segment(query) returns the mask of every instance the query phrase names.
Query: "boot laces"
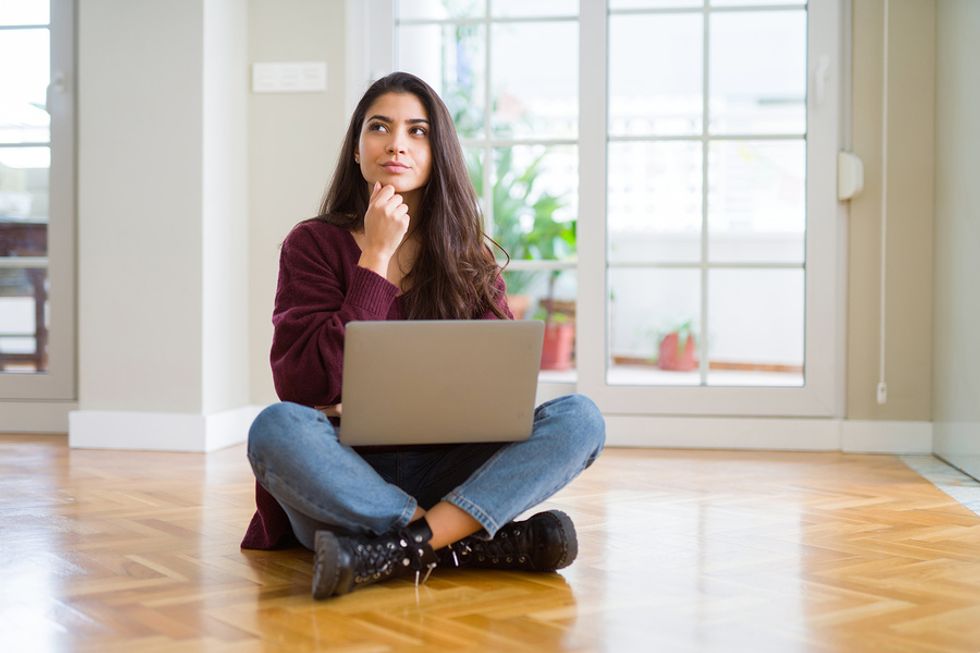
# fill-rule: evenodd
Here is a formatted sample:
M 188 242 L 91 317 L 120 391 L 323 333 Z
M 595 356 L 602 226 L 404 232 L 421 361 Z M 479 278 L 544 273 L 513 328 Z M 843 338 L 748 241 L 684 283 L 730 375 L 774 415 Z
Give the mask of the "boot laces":
M 425 565 L 423 549 L 411 544 L 409 536 L 404 534 L 393 538 L 387 538 L 379 540 L 362 540 L 356 542 L 353 549 L 355 574 L 354 581 L 357 585 L 372 582 L 386 578 L 400 571 L 415 570 L 415 584 L 418 585 L 420 581 L 420 570 L 426 569 L 425 577 L 420 583 L 424 584 L 437 564 L 433 561 Z
M 395 565 L 409 566 L 411 561 L 407 551 L 399 552 L 397 547 L 391 540 L 386 541 L 357 541 L 353 547 L 355 575 L 354 580 L 357 584 L 375 581 L 393 574 L 398 567 Z
M 455 564 L 459 567 L 459 559 L 457 552 L 465 558 L 472 556 L 476 563 L 496 565 L 515 565 L 526 566 L 530 564 L 530 555 L 532 551 L 533 543 L 530 533 L 525 524 L 521 524 L 508 528 L 501 529 L 492 540 L 480 540 L 473 538 L 469 538 L 465 541 L 457 543 L 455 547 L 450 547 Z

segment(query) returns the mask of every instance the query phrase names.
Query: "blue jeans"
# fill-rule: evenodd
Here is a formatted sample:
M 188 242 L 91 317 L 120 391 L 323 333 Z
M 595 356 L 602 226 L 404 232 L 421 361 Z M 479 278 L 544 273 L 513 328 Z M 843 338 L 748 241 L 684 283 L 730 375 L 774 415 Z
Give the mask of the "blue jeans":
M 282 506 L 300 543 L 312 550 L 315 530 L 326 529 L 376 535 L 407 525 L 419 505 L 425 510 L 443 500 L 460 508 L 481 524 L 490 538 L 500 527 L 561 489 L 597 458 L 605 441 L 605 423 L 595 403 L 581 395 L 568 395 L 544 403 L 535 409 L 531 438 L 522 442 L 420 446 L 394 452 L 373 452 L 368 448 L 357 451 L 339 442 L 335 428 L 318 410 L 287 402 L 271 405 L 258 415 L 249 432 L 248 457 L 257 480 Z

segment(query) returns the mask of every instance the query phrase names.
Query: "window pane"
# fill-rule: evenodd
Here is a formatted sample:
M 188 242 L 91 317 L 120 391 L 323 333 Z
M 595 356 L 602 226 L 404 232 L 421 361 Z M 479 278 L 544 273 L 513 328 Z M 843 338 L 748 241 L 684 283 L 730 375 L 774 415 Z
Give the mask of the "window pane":
M 609 127 L 611 135 L 679 135 L 700 134 L 702 127 L 702 15 L 698 14 L 614 15 L 610 17 L 609 34 Z
M 794 385 L 803 386 L 804 324 L 804 274 L 802 270 L 760 270 L 726 269 L 709 271 L 709 356 L 711 372 L 708 378 L 709 385 Z
M 50 16 L 49 12 L 50 0 L 4 0 L 0 5 L 0 25 L 43 25 L 50 23 Z
M 700 142 L 657 142 L 653 143 L 620 142 L 608 144 L 608 227 L 609 261 L 619 262 L 697 262 L 701 257 L 702 195 L 702 150 Z
M 517 146 L 494 150 L 493 215 L 494 220 L 493 237 L 516 259 L 541 260 L 566 260 L 574 257 L 575 247 L 578 187 L 578 155 L 576 146 Z
M 709 259 L 713 262 L 803 262 L 805 255 L 806 165 L 804 140 L 789 141 L 742 141 L 712 142 L 709 152 L 709 184 L 708 205 Z
M 30 221 L 47 222 L 48 214 L 50 151 L 49 147 L 0 147 L 0 221 Z M 0 251 L 0 256 L 9 255 Z
M 576 138 L 578 131 L 578 26 L 576 22 L 518 24 L 513 23 L 495 24 L 492 29 L 493 130 L 497 137 Z
M 47 274 L 45 268 L 4 267 L 0 258 L 0 373 L 38 372 L 47 370 L 48 311 L 47 294 Z M 0 248 L 5 247 L 7 240 L 18 235 L 11 233 L 10 223 L 0 221 Z M 37 248 L 43 251 L 46 247 L 43 242 Z M 40 238 L 45 238 L 44 230 L 39 230 Z
M 418 19 L 433 20 L 460 18 L 476 18 L 485 16 L 486 6 L 486 0 L 399 0 L 396 4 L 396 18 L 400 20 L 414 20 Z
M 467 146 L 463 146 L 462 148 L 469 178 L 474 187 L 481 209 L 486 216 L 487 214 L 487 208 L 484 201 L 484 171 L 486 156 L 486 148 Z
M 806 126 L 806 11 L 742 12 L 712 14 L 710 21 L 710 115 L 709 128 L 712 133 L 781 133 L 804 134 Z
M 0 70 L 0 143 L 49 142 L 49 116 L 46 111 L 46 91 L 50 76 L 49 33 L 47 29 L 30 29 L 26 30 L 4 30 L 0 32 Z M 17 62 L 16 66 L 8 63 Z
M 606 383 L 621 385 L 697 385 L 700 381 L 698 368 L 700 316 L 700 271 L 684 269 L 609 269 L 609 284 L 610 358 Z
M 508 17 L 533 16 L 578 16 L 578 0 L 491 0 L 491 11 L 493 16 Z
M 629 9 L 655 9 L 685 7 L 700 7 L 704 5 L 704 0 L 610 0 L 609 7 L 612 10 Z
M 476 25 L 423 25 L 399 27 L 397 31 L 398 51 L 398 68 L 421 77 L 433 87 L 446 103 L 455 122 L 459 135 L 465 139 L 483 135 L 485 103 L 485 27 Z

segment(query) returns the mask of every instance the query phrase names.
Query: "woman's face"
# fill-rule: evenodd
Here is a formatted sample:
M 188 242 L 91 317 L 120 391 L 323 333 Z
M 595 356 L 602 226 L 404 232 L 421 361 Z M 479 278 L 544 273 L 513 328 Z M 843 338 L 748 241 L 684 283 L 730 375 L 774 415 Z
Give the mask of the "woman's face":
M 423 188 L 430 178 L 431 166 L 430 125 L 426 111 L 418 97 L 410 93 L 386 93 L 375 100 L 367 110 L 360 134 L 355 160 L 359 164 L 363 177 L 371 188 L 377 181 L 383 185 L 392 184 L 397 192 L 404 194 Z

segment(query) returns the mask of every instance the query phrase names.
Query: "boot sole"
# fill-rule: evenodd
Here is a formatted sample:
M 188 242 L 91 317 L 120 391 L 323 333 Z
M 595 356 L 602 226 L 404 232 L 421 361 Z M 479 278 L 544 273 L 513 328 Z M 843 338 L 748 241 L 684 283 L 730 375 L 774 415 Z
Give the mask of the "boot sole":
M 558 510 L 550 510 L 542 514 L 548 515 L 558 522 L 559 528 L 563 535 L 562 540 L 566 545 L 559 560 L 555 564 L 555 570 L 562 569 L 569 566 L 577 558 L 578 550 L 577 534 L 573 523 L 570 517 L 562 511 Z
M 315 533 L 315 553 L 313 574 L 312 591 L 313 598 L 319 600 L 331 597 L 336 592 L 339 576 L 339 567 L 338 562 L 340 551 L 339 541 L 333 533 L 321 530 Z

